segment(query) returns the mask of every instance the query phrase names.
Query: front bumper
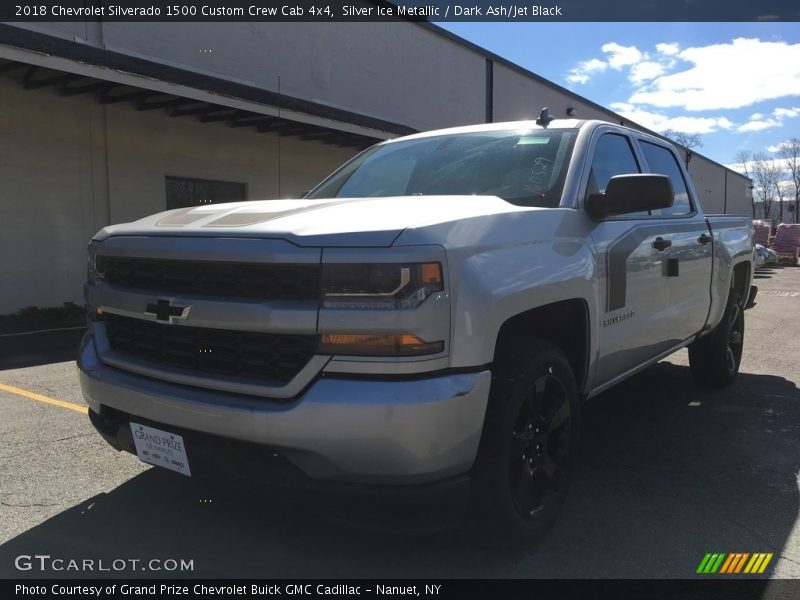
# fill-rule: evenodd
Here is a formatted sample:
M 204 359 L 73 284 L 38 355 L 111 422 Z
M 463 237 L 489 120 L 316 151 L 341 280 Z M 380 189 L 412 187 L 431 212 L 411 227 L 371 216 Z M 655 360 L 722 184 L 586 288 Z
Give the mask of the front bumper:
M 488 370 L 403 380 L 322 377 L 312 384 L 297 398 L 287 402 L 227 393 L 171 383 L 139 375 L 106 365 L 99 360 L 91 337 L 87 334 L 81 345 L 78 362 L 82 392 L 95 416 L 122 415 L 167 427 L 214 436 L 221 439 L 258 445 L 285 459 L 311 480 L 392 485 L 429 483 L 461 475 L 469 471 L 477 453 L 489 391 L 490 374 Z

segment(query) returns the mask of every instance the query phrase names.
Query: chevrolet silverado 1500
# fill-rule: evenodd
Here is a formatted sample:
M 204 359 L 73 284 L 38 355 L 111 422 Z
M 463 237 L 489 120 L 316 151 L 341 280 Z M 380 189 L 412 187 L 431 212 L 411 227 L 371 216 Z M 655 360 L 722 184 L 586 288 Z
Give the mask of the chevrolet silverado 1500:
M 539 533 L 555 517 L 575 467 L 581 403 L 688 345 L 691 372 L 703 385 L 730 385 L 739 369 L 744 333 L 743 310 L 752 288 L 753 226 L 747 217 L 704 215 L 682 161 L 668 141 L 620 126 L 598 121 L 552 120 L 546 112 L 535 122 L 498 123 L 429 132 L 376 144 L 340 168 L 302 199 L 242 202 L 182 208 L 102 229 L 89 244 L 86 296 L 90 326 L 79 351 L 80 383 L 95 427 L 113 447 L 186 475 L 202 476 L 220 465 L 250 478 L 313 488 L 371 491 L 448 493 L 463 499 L 471 514 L 490 531 L 525 537 Z

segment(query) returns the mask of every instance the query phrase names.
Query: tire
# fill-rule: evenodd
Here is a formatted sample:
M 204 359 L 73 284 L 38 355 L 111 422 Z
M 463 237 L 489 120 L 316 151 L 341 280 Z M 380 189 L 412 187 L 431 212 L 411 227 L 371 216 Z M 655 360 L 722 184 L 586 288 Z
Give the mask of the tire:
M 496 354 L 495 366 L 482 437 L 473 471 L 469 523 L 484 544 L 493 547 L 515 545 L 532 541 L 540 537 L 554 521 L 565 498 L 577 460 L 580 405 L 574 374 L 562 351 L 548 341 L 514 338 L 505 340 Z
M 713 332 L 689 345 L 689 359 L 691 373 L 697 382 L 704 385 L 714 387 L 724 387 L 733 383 L 739 370 L 744 340 L 745 327 L 741 293 L 733 288 L 730 293 L 724 316 Z

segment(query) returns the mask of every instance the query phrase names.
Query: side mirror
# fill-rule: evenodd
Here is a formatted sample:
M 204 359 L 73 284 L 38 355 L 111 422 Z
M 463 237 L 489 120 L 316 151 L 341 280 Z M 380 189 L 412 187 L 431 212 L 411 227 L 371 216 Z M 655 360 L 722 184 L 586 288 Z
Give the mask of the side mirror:
M 607 216 L 672 207 L 674 200 L 674 191 L 669 177 L 665 175 L 645 174 L 616 175 L 609 180 L 605 193 L 590 194 L 585 201 L 586 212 L 594 219 L 601 219 Z

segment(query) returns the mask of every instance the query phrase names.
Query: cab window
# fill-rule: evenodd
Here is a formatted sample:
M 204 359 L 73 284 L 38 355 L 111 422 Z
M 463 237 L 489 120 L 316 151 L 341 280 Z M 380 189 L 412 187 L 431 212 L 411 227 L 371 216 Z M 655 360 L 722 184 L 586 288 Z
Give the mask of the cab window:
M 628 137 L 618 134 L 606 133 L 601 136 L 596 144 L 586 189 L 585 198 L 592 194 L 599 193 L 604 193 L 610 179 L 618 175 L 640 173 L 641 171 Z M 649 216 L 647 211 L 631 213 L 624 215 L 636 217 Z
M 677 216 L 692 213 L 692 208 L 687 189 L 686 183 L 674 153 L 665 147 L 641 140 L 640 145 L 644 157 L 648 164 L 651 173 L 665 175 L 670 178 L 675 196 L 673 206 L 668 208 L 664 208 L 652 213 L 657 216 Z

